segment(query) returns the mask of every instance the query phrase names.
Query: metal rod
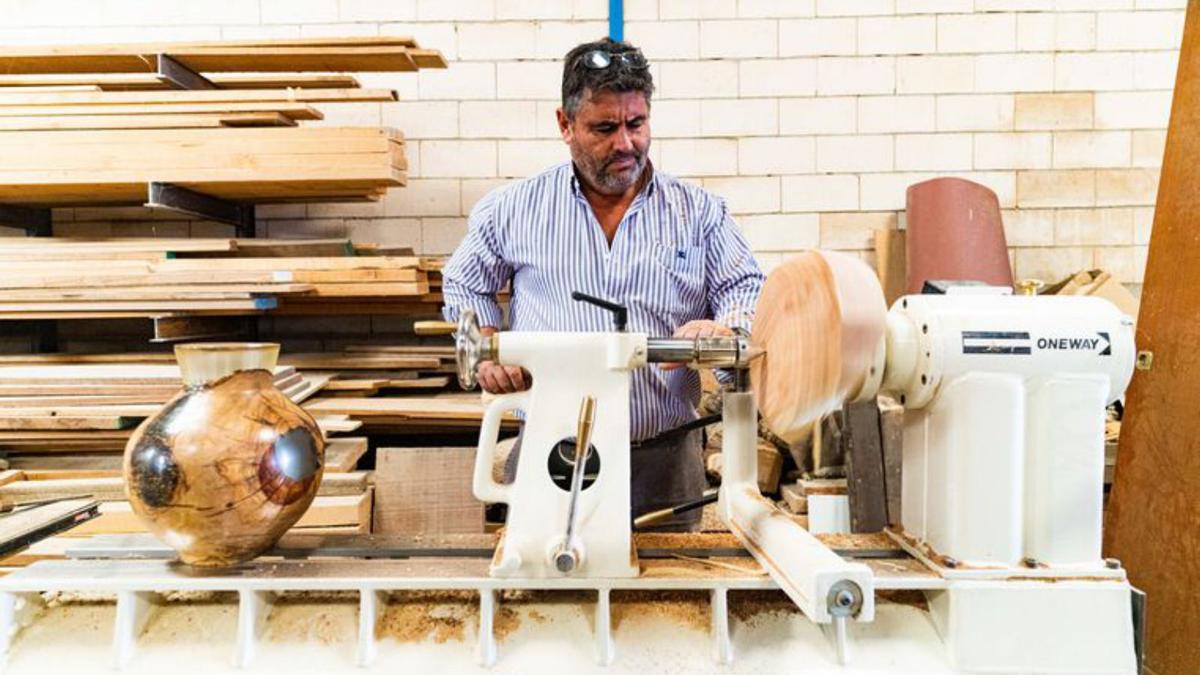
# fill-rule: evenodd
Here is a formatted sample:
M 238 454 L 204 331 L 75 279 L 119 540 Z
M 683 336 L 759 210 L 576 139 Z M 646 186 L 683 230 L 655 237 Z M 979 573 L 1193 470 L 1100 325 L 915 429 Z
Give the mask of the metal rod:
M 574 544 L 576 524 L 578 513 L 578 501 L 580 496 L 592 431 L 594 423 L 595 399 L 586 395 L 581 402 L 576 439 L 576 447 L 569 502 L 565 537 L 554 558 L 556 568 L 565 573 L 572 571 L 579 562 L 577 550 Z
M 633 528 L 639 528 L 654 524 L 679 514 L 706 506 L 717 501 L 719 492 L 715 487 L 704 492 L 702 497 L 670 507 L 646 513 L 634 519 Z
M 683 338 L 648 338 L 647 343 L 647 363 L 680 363 L 699 368 L 748 368 L 751 361 L 763 353 L 761 349 L 752 346 L 747 338 L 740 336 L 724 336 L 689 339 Z

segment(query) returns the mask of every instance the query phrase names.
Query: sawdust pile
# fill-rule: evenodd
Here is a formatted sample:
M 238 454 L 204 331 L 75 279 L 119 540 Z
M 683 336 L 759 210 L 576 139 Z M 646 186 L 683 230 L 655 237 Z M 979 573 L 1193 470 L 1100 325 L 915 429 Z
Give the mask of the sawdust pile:
M 278 642 L 314 642 L 326 645 L 355 641 L 357 635 L 359 598 L 357 592 L 341 592 L 319 591 L 287 593 L 276 598 L 268 619 L 265 635 L 266 640 Z
M 204 643 L 233 639 L 236 631 L 238 607 L 238 596 L 236 592 L 181 591 L 162 594 L 163 610 L 155 613 L 145 633 L 139 640 L 146 645 L 176 645 L 181 642 Z
M 728 595 L 728 606 L 731 617 L 740 622 L 752 625 L 761 620 L 766 620 L 776 616 L 798 614 L 801 610 L 780 590 L 743 590 L 741 591 L 730 591 Z
M 707 593 L 702 591 L 614 591 L 610 595 L 613 629 L 617 630 L 624 624 L 634 625 L 643 620 L 667 621 L 694 630 L 705 631 L 709 630 L 711 613 Z
M 42 598 L 48 609 L 63 606 L 78 605 L 111 604 L 116 602 L 116 593 L 101 593 L 79 592 L 52 591 L 42 593 Z
M 376 637 L 396 639 L 401 642 L 420 642 L 430 639 L 437 643 L 464 640 L 467 623 L 476 624 L 479 614 L 477 593 L 470 591 L 413 591 L 392 593 L 376 626 Z

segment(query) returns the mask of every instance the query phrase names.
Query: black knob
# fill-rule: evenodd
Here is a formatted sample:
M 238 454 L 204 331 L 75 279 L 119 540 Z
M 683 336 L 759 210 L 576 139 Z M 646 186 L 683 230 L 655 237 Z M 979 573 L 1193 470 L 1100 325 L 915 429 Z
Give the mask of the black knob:
M 614 327 L 617 332 L 626 332 L 628 317 L 628 309 L 624 306 L 593 296 L 577 291 L 572 291 L 572 299 L 576 301 L 582 301 L 612 312 Z

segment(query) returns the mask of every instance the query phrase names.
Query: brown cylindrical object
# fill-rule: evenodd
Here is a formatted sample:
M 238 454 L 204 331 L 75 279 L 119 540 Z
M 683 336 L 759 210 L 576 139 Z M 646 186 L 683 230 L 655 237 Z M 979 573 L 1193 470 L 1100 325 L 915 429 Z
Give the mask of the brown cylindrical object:
M 994 192 L 985 186 L 961 178 L 942 177 L 915 184 L 908 188 L 906 202 L 907 224 L 907 293 L 919 293 L 927 280 L 971 280 L 999 286 L 1013 286 L 1013 278 L 998 200 Z

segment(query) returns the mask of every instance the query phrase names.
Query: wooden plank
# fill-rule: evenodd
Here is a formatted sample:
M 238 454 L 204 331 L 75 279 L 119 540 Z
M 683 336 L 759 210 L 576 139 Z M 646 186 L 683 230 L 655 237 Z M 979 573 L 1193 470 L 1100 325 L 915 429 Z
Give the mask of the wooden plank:
M 884 479 L 879 407 L 875 400 L 845 404 L 843 415 L 846 424 L 843 435 L 846 445 L 847 492 L 849 501 L 851 532 L 858 533 L 880 532 L 887 524 L 886 488 Z
M 153 106 L 129 105 L 118 104 L 69 106 L 49 105 L 0 107 L 0 117 L 61 116 L 81 116 L 148 114 L 164 115 L 173 114 L 185 114 L 274 113 L 283 115 L 292 120 L 323 120 L 323 114 L 317 109 L 305 103 L 281 102 L 251 102 L 186 103 L 157 104 Z
M 369 489 L 357 495 L 317 496 L 291 531 L 302 531 L 307 528 L 349 526 L 363 533 L 369 533 L 372 494 Z M 70 531 L 71 536 L 77 537 L 107 534 L 123 534 L 144 533 L 148 531 L 141 519 L 135 514 L 128 501 L 108 501 L 100 504 L 100 516 Z
M 57 147 L 90 146 L 175 143 L 188 144 L 211 142 L 239 144 L 262 142 L 324 144 L 353 140 L 369 139 L 399 147 L 405 146 L 402 131 L 387 127 L 304 126 L 292 128 L 253 128 L 217 131 L 199 129 L 125 130 L 77 130 L 61 133 L 32 131 L 22 135 L 7 135 L 0 139 L 0 143 L 7 147 L 24 145 L 27 139 Z
M 0 74 L 0 88 L 16 89 L 33 87 L 85 85 L 95 86 L 104 91 L 147 90 L 164 90 L 172 88 L 154 73 L 96 73 L 92 74 L 56 74 L 22 75 Z M 350 75 L 282 73 L 277 75 L 239 74 L 227 74 L 213 73 L 206 77 L 219 87 L 235 89 L 332 88 L 346 89 L 360 87 L 358 80 Z
M 258 90 L 215 89 L 211 90 L 191 90 L 92 92 L 85 91 L 9 93 L 0 96 L 0 108 L 8 106 L 32 106 L 53 105 L 74 106 L 97 105 L 141 105 L 152 111 L 155 106 L 167 103 L 213 103 L 246 102 L 266 103 L 279 102 L 388 102 L 398 100 L 395 91 L 388 89 L 304 89 Z
M 470 486 L 475 454 L 475 447 L 442 448 L 381 448 L 377 449 L 375 478 L 376 498 L 373 519 L 373 531 L 382 534 L 420 534 L 483 533 L 484 504 L 476 500 Z
M 179 367 L 172 363 L 158 363 L 144 364 L 78 363 L 54 364 L 52 355 L 28 355 L 42 365 L 0 365 L 0 384 L 43 384 L 62 383 L 76 385 L 106 384 L 110 382 L 121 384 L 158 385 L 172 385 L 178 387 L 181 377 Z M 296 372 L 294 367 L 280 365 L 273 370 L 273 381 L 280 381 L 290 377 Z
M 879 397 L 880 433 L 884 481 L 886 498 L 887 525 L 899 528 L 902 524 L 901 498 L 904 407 L 889 397 Z
M 378 417 L 405 420 L 427 421 L 440 419 L 447 420 L 481 421 L 484 405 L 477 395 L 472 400 L 432 397 L 409 397 L 400 398 L 323 398 L 311 400 L 303 406 L 313 414 L 343 414 L 358 418 Z
M 876 269 L 884 291 L 885 301 L 889 307 L 900 297 L 906 293 L 907 277 L 906 250 L 906 231 L 897 229 L 883 229 L 875 231 L 874 238 Z
M 0 430 L 112 430 L 132 428 L 139 422 L 139 418 L 116 416 L 56 416 L 46 417 L 25 416 L 21 417 L 0 417 Z
M 359 460 L 368 451 L 368 440 L 364 437 L 355 437 L 351 438 L 333 438 L 326 442 L 324 469 L 326 473 L 345 472 L 350 472 L 354 470 Z
M 35 289 L 0 290 L 0 302 L 48 302 L 142 300 L 224 300 L 251 299 L 256 296 L 282 294 L 305 294 L 316 293 L 318 287 L 311 284 L 277 283 L 257 284 L 185 285 L 158 286 Z
M 40 480 L 22 480 L 0 486 L 0 500 L 24 501 L 28 500 L 70 497 L 87 494 L 97 501 L 125 501 L 124 479 L 120 477 L 101 477 L 95 478 L 54 479 Z M 318 493 L 319 496 L 331 496 L 360 495 L 369 487 L 368 472 L 351 472 L 349 473 L 333 473 L 323 476 Z
M 355 355 L 332 353 L 285 353 L 280 356 L 280 363 L 299 369 L 310 370 L 353 370 L 398 369 L 419 370 L 437 368 L 441 362 L 437 358 L 413 356 L 389 356 L 367 357 Z
M 1188 2 L 1172 106 L 1136 329 L 1136 347 L 1153 356 L 1147 368 L 1135 370 L 1126 397 L 1105 534 L 1105 555 L 1120 559 L 1132 584 L 1147 593 L 1145 668 L 1158 675 L 1184 675 L 1200 671 L 1200 603 L 1194 590 L 1200 579 L 1200 456 L 1200 418 L 1191 412 L 1192 401 L 1200 400 L 1200 362 L 1193 356 L 1200 339 L 1200 274 L 1200 242 L 1195 233 L 1195 215 L 1200 209 L 1200 191 L 1196 183 L 1196 157 L 1200 150 L 1200 3 Z
M 205 128 L 259 126 L 296 126 L 295 120 L 281 113 L 271 112 L 206 113 L 198 114 L 138 114 L 89 116 L 85 115 L 31 117 L 0 117 L 0 131 L 12 131 L 81 130 L 102 129 L 115 130 L 177 128 Z
M 172 57 L 193 70 L 204 72 L 287 72 L 311 71 L 332 72 L 414 72 L 418 67 L 407 46 L 354 46 L 188 47 L 177 44 L 165 46 Z M 16 74 L 66 73 L 145 72 L 153 68 L 155 51 L 133 51 L 101 45 L 84 45 L 79 47 L 11 48 L 0 50 L 0 71 Z

